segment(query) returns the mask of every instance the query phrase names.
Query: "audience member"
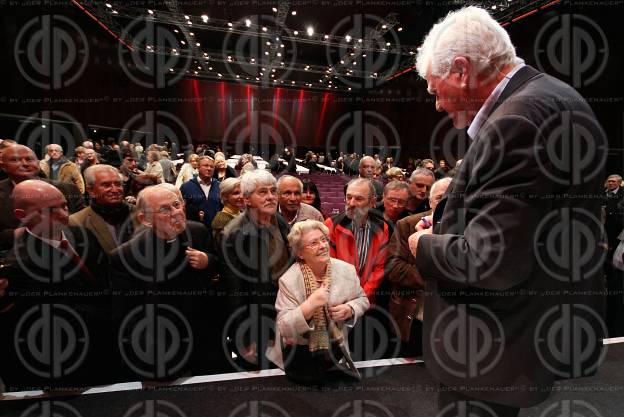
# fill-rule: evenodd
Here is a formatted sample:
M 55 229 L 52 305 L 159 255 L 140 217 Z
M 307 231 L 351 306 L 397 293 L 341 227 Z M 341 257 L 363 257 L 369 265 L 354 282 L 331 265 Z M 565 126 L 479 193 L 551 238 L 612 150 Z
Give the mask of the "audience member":
M 321 209 L 321 201 L 320 194 L 316 185 L 313 181 L 307 178 L 302 181 L 303 185 L 302 198 L 302 202 L 311 206 L 318 210 L 320 213 Z
M 302 202 L 303 183 L 297 178 L 290 175 L 282 175 L 277 182 L 279 204 L 278 211 L 290 225 L 309 219 L 320 221 L 324 220 L 323 215 L 316 209 L 312 206 Z
M 228 178 L 236 177 L 236 173 L 234 169 L 228 166 L 226 161 L 225 156 L 222 152 L 216 152 L 215 155 L 215 169 L 213 175 L 214 178 L 221 182 L 225 179 Z
M 178 173 L 177 173 L 175 165 L 171 159 L 168 152 L 163 150 L 164 151 L 160 151 L 160 158 L 159 162 L 161 166 L 163 174 L 163 181 L 170 184 L 173 184 L 177 178 Z
M 340 376 L 346 371 L 348 375 L 353 375 L 351 370 L 338 365 L 343 361 L 352 362 L 349 351 L 347 331 L 369 308 L 369 302 L 361 287 L 354 266 L 338 259 L 330 259 L 328 229 L 323 223 L 313 220 L 305 220 L 294 225 L 288 236 L 289 245 L 298 259 L 279 279 L 279 289 L 275 305 L 277 311 L 276 342 L 267 355 L 271 360 L 284 370 L 289 378 L 299 383 L 319 383 L 328 377 L 328 373 L 335 371 Z
M 373 157 L 369 156 L 365 156 L 360 159 L 358 169 L 359 177 L 371 180 L 375 191 L 375 195 L 378 203 L 380 202 L 383 196 L 383 184 L 374 178 L 378 169 L 379 164 Z M 345 186 L 345 194 L 346 192 L 346 184 Z
M 277 281 L 290 266 L 291 260 L 287 237 L 289 230 L 288 225 L 277 212 L 278 202 L 276 179 L 268 172 L 263 170 L 255 170 L 242 175 L 241 186 L 246 207 L 245 212 L 228 223 L 224 230 L 223 239 L 223 274 L 230 298 L 231 327 L 227 329 L 228 335 L 234 343 L 237 356 L 242 359 L 241 365 L 254 369 L 271 367 L 265 353 L 270 344 L 275 343 L 275 335 L 254 331 L 265 328 L 264 319 L 275 319 L 275 311 L 263 311 L 263 305 L 274 306 L 277 290 Z
M 383 202 L 377 208 L 382 212 L 384 219 L 388 222 L 391 227 L 391 234 L 397 221 L 409 215 L 406 209 L 410 193 L 409 192 L 409 186 L 405 183 L 397 181 L 391 181 L 384 187 Z
M 159 151 L 153 150 L 147 151 L 147 164 L 144 173 L 153 176 L 157 178 L 159 183 L 164 182 L 164 175 L 162 166 L 159 162 L 161 158 Z
M 225 178 L 220 184 L 220 191 L 221 201 L 223 205 L 223 209 L 216 214 L 211 224 L 211 227 L 216 248 L 221 249 L 221 241 L 223 230 L 228 223 L 239 215 L 245 207 L 244 199 L 242 194 L 240 185 L 241 181 L 240 178 Z
M 83 172 L 89 167 L 100 163 L 99 160 L 98 156 L 96 152 L 93 148 L 86 148 L 85 152 L 84 153 L 84 160 L 80 166 L 80 171 Z
M 185 183 L 192 179 L 198 175 L 197 166 L 197 162 L 199 158 L 198 154 L 193 153 L 189 155 L 187 162 L 183 164 L 178 174 L 175 184 L 176 187 L 179 188 Z
M 431 224 L 431 214 L 446 191 L 451 181 L 451 178 L 443 178 L 432 185 L 429 200 L 430 210 L 403 218 L 396 223 L 395 230 L 388 247 L 388 256 L 386 264 L 386 277 L 391 286 L 391 296 L 389 304 L 389 312 L 396 324 L 396 328 L 399 332 L 398 336 L 401 342 L 400 357 L 410 357 L 422 355 L 422 321 L 424 281 L 415 266 L 415 259 L 409 249 L 408 238 L 416 229 L 416 225 L 424 218 Z
M 185 200 L 187 208 L 187 218 L 193 220 L 201 222 L 209 229 L 216 214 L 221 208 L 220 193 L 220 184 L 218 180 L 213 178 L 215 162 L 213 158 L 208 156 L 203 156 L 198 158 L 198 176 L 183 184 L 180 189 Z
M 430 210 L 428 203 L 429 192 L 431 187 L 435 180 L 433 172 L 425 168 L 417 168 L 412 173 L 409 180 L 410 196 L 406 210 L 411 214 L 415 214 Z
M 110 383 L 108 371 L 113 362 L 109 354 L 114 340 L 109 330 L 108 262 L 95 237 L 87 230 L 77 227 L 68 226 L 68 204 L 61 191 L 54 186 L 41 180 L 24 180 L 15 185 L 12 197 L 15 217 L 23 227 L 6 259 L 7 267 L 3 268 L 2 274 L 10 284 L 6 297 L 9 304 L 0 315 L 1 330 L 0 354 L 3 358 L 1 376 L 6 386 L 13 390 L 72 390 L 97 383 Z M 39 359 L 40 368 L 31 366 L 32 358 L 40 358 L 42 353 L 38 344 L 31 344 L 28 338 L 19 338 L 18 333 L 43 335 L 39 343 L 46 345 L 54 343 L 52 339 L 74 333 L 76 345 L 65 345 L 63 353 Z M 50 320 L 62 317 L 70 320 L 60 319 L 65 326 L 63 332 L 57 334 L 49 327 L 50 323 L 25 319 L 34 311 L 49 315 Z
M 390 167 L 386 172 L 386 177 L 389 182 L 396 181 L 405 182 L 405 175 L 400 167 Z
M 85 192 L 85 184 L 79 168 L 77 165 L 67 159 L 64 154 L 62 147 L 57 144 L 48 144 L 45 149 L 48 158 L 40 162 L 40 169 L 46 177 L 52 180 L 56 180 L 63 183 L 70 183 L 76 185 L 80 192 L 84 194 Z
M 109 253 L 131 237 L 136 227 L 132 213 L 132 208 L 124 199 L 123 185 L 119 171 L 110 165 L 98 164 L 86 169 L 84 173 L 87 190 L 91 201 L 90 206 L 85 208 L 69 217 L 69 221 L 72 226 L 81 226 L 89 230 L 94 234 L 103 250 Z

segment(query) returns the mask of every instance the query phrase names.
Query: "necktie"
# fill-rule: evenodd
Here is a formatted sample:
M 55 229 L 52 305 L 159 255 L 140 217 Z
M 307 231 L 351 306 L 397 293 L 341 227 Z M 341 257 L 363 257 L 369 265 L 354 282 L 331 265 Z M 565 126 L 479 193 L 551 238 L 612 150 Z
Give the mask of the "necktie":
M 61 251 L 65 253 L 71 260 L 83 273 L 91 284 L 97 287 L 97 282 L 95 278 L 88 267 L 86 266 L 84 262 L 80 257 L 74 250 L 67 239 L 62 239 L 60 242 L 60 247 Z

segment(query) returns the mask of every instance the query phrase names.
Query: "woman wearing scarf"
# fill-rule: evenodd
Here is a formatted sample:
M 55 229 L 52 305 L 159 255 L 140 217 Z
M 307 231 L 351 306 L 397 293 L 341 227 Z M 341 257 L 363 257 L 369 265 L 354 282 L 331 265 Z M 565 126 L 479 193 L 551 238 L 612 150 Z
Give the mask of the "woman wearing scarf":
M 185 183 L 198 175 L 197 163 L 199 156 L 196 154 L 191 154 L 188 158 L 188 162 L 184 163 L 180 170 L 175 183 L 175 187 L 179 188 Z
M 328 228 L 322 223 L 314 220 L 308 220 L 294 224 L 288 236 L 290 246 L 299 259 L 282 276 L 279 281 L 279 289 L 275 305 L 277 310 L 276 329 L 276 345 L 267 353 L 267 357 L 284 370 L 289 378 L 299 383 L 318 383 L 335 376 L 357 375 L 357 371 L 353 368 L 348 346 L 347 329 L 355 324 L 357 318 L 362 316 L 369 307 L 369 302 L 362 288 L 354 266 L 329 256 Z

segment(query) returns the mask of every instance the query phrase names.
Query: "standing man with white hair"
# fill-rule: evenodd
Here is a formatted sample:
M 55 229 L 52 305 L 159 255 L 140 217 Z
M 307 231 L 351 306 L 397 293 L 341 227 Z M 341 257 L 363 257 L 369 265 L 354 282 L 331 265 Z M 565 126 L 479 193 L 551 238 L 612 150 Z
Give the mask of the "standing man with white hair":
M 456 128 L 467 128 L 471 144 L 445 198 L 437 206 L 432 227 L 417 232 L 409 238 L 418 270 L 427 283 L 424 316 L 424 357 L 427 368 L 440 384 L 439 409 L 464 409 L 464 413 L 476 416 L 517 416 L 520 408 L 533 406 L 547 398 L 555 379 L 592 375 L 598 367 L 604 330 L 604 286 L 600 263 L 600 224 L 601 198 L 590 198 L 602 184 L 604 134 L 587 102 L 569 86 L 524 64 L 518 57 L 506 31 L 483 8 L 467 7 L 451 13 L 432 28 L 423 43 L 416 62 L 419 74 L 427 80 L 429 93 L 435 96 L 437 110 L 447 112 Z M 586 142 L 596 145 L 583 155 L 583 164 L 560 164 L 565 157 L 557 154 L 559 149 L 585 149 Z M 584 322 L 588 326 L 572 328 L 570 338 L 556 338 L 558 324 Z M 574 240 L 578 250 L 553 253 L 553 241 L 565 245 Z M 581 239 L 578 225 L 584 231 Z M 452 329 L 465 329 L 454 334 Z
M 79 169 L 77 165 L 67 159 L 64 155 L 62 147 L 57 144 L 48 144 L 45 149 L 49 158 L 40 161 L 40 168 L 47 178 L 64 183 L 71 183 L 77 186 L 81 193 L 85 194 L 85 184 Z
M 278 200 L 276 179 L 268 172 L 263 170 L 252 170 L 241 177 L 241 189 L 246 207 L 243 214 L 230 221 L 224 229 L 222 249 L 223 274 L 225 283 L 228 288 L 228 298 L 231 302 L 229 327 L 226 331 L 235 345 L 237 355 L 244 360 L 240 365 L 246 368 L 259 369 L 270 367 L 270 362 L 264 354 L 276 337 L 265 326 L 266 319 L 274 320 L 276 313 L 272 310 L 266 310 L 266 306 L 274 306 L 278 289 L 277 280 L 290 266 L 292 262 L 288 241 L 289 226 L 277 212 Z

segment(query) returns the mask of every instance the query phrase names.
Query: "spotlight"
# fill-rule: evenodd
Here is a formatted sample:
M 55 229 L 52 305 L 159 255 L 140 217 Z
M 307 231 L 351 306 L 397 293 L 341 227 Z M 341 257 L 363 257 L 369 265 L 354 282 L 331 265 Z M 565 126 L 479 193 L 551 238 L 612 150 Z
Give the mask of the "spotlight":
M 204 23 L 207 23 L 209 19 L 210 18 L 206 15 L 205 14 L 201 15 L 201 18 Z
M 308 36 L 312 36 L 314 34 L 314 30 L 312 26 L 308 26 L 310 27 L 307 27 L 307 32 Z
M 252 22 L 251 21 L 250 19 L 245 19 L 245 25 L 248 27 L 250 27 Z

